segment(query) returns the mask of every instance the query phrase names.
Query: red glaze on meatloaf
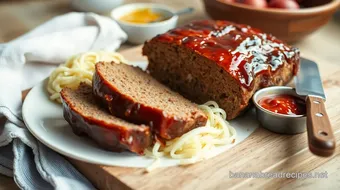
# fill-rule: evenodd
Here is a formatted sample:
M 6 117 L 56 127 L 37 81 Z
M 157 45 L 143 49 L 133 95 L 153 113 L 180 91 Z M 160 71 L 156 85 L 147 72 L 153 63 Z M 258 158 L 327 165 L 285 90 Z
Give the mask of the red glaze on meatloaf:
M 124 64 L 119 64 L 112 62 L 100 62 L 96 64 L 96 68 L 93 80 L 93 94 L 99 98 L 105 104 L 112 114 L 130 122 L 149 125 L 157 136 L 166 139 L 173 139 L 180 136 L 196 127 L 204 126 L 207 121 L 207 117 L 203 111 L 199 109 L 197 105 L 184 98 L 177 93 L 172 91 L 167 87 L 163 85 L 139 68 Z
M 241 25 L 226 21 L 203 20 L 194 22 L 184 26 L 173 29 L 163 34 L 157 36 L 144 44 L 143 50 L 143 54 L 147 56 L 149 61 L 148 69 L 151 75 L 166 85 L 179 92 L 184 96 L 198 103 L 203 103 L 209 100 L 215 100 L 227 113 L 228 119 L 232 119 L 241 113 L 242 110 L 246 108 L 251 97 L 256 90 L 265 87 L 275 85 L 283 85 L 290 81 L 297 72 L 300 58 L 298 49 L 289 46 L 272 36 L 264 33 L 259 30 L 246 25 Z
M 133 124 L 113 116 L 95 100 L 95 98 L 92 92 L 92 87 L 84 83 L 83 83 L 75 90 L 65 88 L 61 91 L 61 95 L 63 104 L 63 112 L 65 120 L 70 124 L 74 133 L 78 135 L 82 135 L 84 134 L 90 137 L 102 147 L 108 150 L 119 152 L 126 150 L 140 154 L 144 154 L 144 149 L 148 147 L 152 144 L 152 139 L 150 127 L 145 125 L 139 125 Z

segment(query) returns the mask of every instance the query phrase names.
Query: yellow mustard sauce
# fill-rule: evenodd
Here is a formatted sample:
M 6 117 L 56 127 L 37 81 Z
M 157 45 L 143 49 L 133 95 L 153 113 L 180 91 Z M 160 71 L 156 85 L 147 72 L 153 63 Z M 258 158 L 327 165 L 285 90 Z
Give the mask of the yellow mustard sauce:
M 144 8 L 146 9 L 138 9 L 127 14 L 121 17 L 119 20 L 126 22 L 141 24 L 144 24 L 156 21 L 163 17 L 161 14 L 153 12 L 148 8 Z

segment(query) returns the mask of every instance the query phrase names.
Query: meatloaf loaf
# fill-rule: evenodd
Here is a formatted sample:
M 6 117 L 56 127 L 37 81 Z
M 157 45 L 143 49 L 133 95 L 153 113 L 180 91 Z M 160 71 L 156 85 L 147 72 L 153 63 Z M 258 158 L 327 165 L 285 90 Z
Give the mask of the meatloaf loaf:
M 227 119 L 232 119 L 239 115 L 247 106 L 250 99 L 256 90 L 265 87 L 275 85 L 283 85 L 290 81 L 297 72 L 300 58 L 298 49 L 290 47 L 281 41 L 270 35 L 263 33 L 259 30 L 245 25 L 236 24 L 226 21 L 203 20 L 194 22 L 184 26 L 170 30 L 166 33 L 157 36 L 144 44 L 143 50 L 143 54 L 147 56 L 149 64 L 147 69 L 154 78 L 193 101 L 200 104 L 210 100 L 216 101 L 227 113 Z
M 102 100 L 102 101 L 108 108 L 112 114 L 131 122 L 150 125 L 152 129 L 152 132 L 164 139 L 172 139 L 180 136 L 196 127 L 204 126 L 207 120 L 207 116 L 193 103 L 174 92 L 154 79 L 148 74 L 138 68 L 124 64 L 117 64 L 113 62 L 100 62 L 96 64 L 95 73 L 93 79 L 93 93 Z
M 144 149 L 151 145 L 152 142 L 151 133 L 149 126 L 133 124 L 113 116 L 98 104 L 95 100 L 95 98 L 92 93 L 92 87 L 82 83 L 77 90 L 73 90 L 65 87 L 61 92 L 62 102 L 63 100 L 64 117 L 72 127 L 74 133 L 78 135 L 84 134 L 89 136 L 101 146 L 106 149 L 114 151 L 122 151 L 126 149 L 139 154 L 143 154 Z

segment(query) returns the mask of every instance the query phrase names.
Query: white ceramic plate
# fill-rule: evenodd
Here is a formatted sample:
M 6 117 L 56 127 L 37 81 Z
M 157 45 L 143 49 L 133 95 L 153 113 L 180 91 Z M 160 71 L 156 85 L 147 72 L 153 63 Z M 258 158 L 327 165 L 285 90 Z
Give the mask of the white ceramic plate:
M 106 165 L 130 167 L 148 167 L 155 160 L 147 157 L 137 155 L 129 152 L 117 153 L 104 150 L 97 146 L 93 141 L 86 137 L 81 137 L 74 135 L 68 123 L 64 120 L 61 105 L 50 100 L 49 95 L 45 88 L 47 80 L 45 80 L 33 88 L 27 96 L 23 105 L 23 118 L 29 130 L 37 139 L 50 148 L 64 155 L 75 159 L 97 164 Z M 230 122 L 237 131 L 238 132 L 235 144 L 218 147 L 211 155 L 216 155 L 224 152 L 236 145 L 245 139 L 257 128 L 258 124 L 252 111 L 248 111 L 247 114 L 237 119 Z M 178 160 L 162 158 L 160 161 L 160 167 L 172 166 L 180 164 Z M 145 68 L 145 63 L 141 63 L 141 66 Z

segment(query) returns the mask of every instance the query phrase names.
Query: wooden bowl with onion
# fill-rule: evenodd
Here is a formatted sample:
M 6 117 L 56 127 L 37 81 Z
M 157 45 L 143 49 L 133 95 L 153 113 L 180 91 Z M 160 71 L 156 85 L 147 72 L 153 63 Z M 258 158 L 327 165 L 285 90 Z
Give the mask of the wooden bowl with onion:
M 293 5 L 278 4 L 274 4 L 269 0 L 268 1 L 264 0 L 261 3 L 261 0 L 203 0 L 206 11 L 213 19 L 226 20 L 249 25 L 261 29 L 265 32 L 270 33 L 282 40 L 283 40 L 289 43 L 295 42 L 302 39 L 327 23 L 340 5 L 340 1 L 336 0 L 296 0 L 299 4 L 295 3 L 300 7 L 288 7 Z M 286 9 L 282 8 L 272 8 L 275 7 L 286 6 Z M 286 1 L 284 0 L 273 0 L 276 1 Z M 245 3 L 249 1 L 251 5 Z

